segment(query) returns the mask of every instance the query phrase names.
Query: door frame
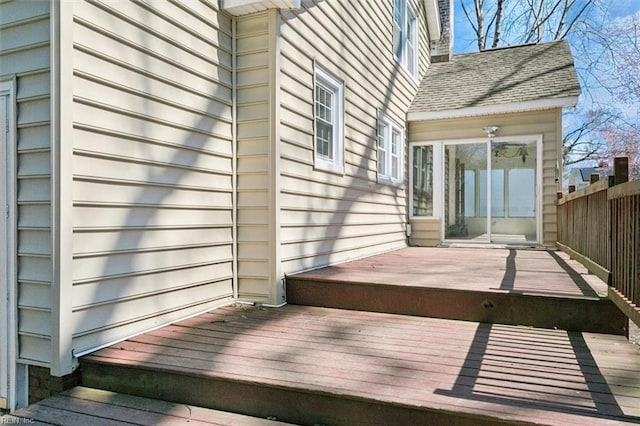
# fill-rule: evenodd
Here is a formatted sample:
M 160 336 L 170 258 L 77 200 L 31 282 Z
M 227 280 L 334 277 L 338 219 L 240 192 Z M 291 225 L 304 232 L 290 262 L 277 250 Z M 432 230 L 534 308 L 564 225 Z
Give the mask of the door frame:
M 15 79 L 0 81 L 0 94 L 2 98 L 7 97 L 6 110 L 2 119 L 2 133 L 6 135 L 6 139 L 0 148 L 0 161 L 5 167 L 3 179 L 6 183 L 4 188 L 0 189 L 0 214 L 2 218 L 0 229 L 0 265 L 0 269 L 5 271 L 0 277 L 0 289 L 2 309 L 5 313 L 0 319 L 0 337 L 8 343 L 1 349 L 3 351 L 0 360 L 2 364 L 3 383 L 0 383 L 0 393 L 7 393 L 0 396 L 0 405 L 7 409 L 12 410 L 26 403 L 26 367 L 17 365 L 17 221 L 17 192 L 16 181 L 17 175 L 16 102 L 16 83 Z
M 534 134 L 532 135 L 517 135 L 486 138 L 447 139 L 413 142 L 409 144 L 409 219 L 414 220 L 422 216 L 413 216 L 413 146 L 433 146 L 434 150 L 433 191 L 433 199 L 434 209 L 432 217 L 423 217 L 429 219 L 440 219 L 440 241 L 448 243 L 465 243 L 473 244 L 474 242 L 467 240 L 445 239 L 445 224 L 444 215 L 445 211 L 444 200 L 444 177 L 445 145 L 476 144 L 487 144 L 487 171 L 491 170 L 491 143 L 500 142 L 536 141 L 536 180 L 535 184 L 536 208 L 536 241 L 527 241 L 526 244 L 541 244 L 543 236 L 543 134 Z M 487 207 L 488 211 L 487 218 L 487 232 L 490 239 L 486 242 L 479 242 L 475 244 L 492 244 L 491 235 L 491 173 L 487 172 Z
M 481 144 L 486 144 L 487 150 L 487 173 L 486 194 L 487 198 L 486 203 L 487 211 L 486 226 L 488 237 L 488 242 L 477 242 L 477 244 L 494 244 L 492 229 L 491 202 L 492 198 L 491 187 L 491 155 L 493 143 L 508 142 L 531 141 L 535 141 L 536 145 L 536 180 L 535 184 L 536 210 L 536 241 L 528 241 L 524 244 L 541 244 L 542 238 L 542 216 L 543 201 L 542 192 L 543 178 L 542 174 L 543 170 L 543 143 L 542 135 L 516 135 L 512 136 L 506 136 L 489 138 L 445 140 L 440 141 L 442 145 L 440 162 L 444 165 L 445 157 L 444 145 L 449 145 L 472 144 L 476 143 Z M 440 202 L 441 209 L 440 213 L 441 221 L 441 241 L 449 243 L 474 243 L 467 240 L 445 239 L 444 201 L 443 198 Z M 439 177 L 443 196 L 444 194 L 444 167 L 441 167 L 442 172 Z

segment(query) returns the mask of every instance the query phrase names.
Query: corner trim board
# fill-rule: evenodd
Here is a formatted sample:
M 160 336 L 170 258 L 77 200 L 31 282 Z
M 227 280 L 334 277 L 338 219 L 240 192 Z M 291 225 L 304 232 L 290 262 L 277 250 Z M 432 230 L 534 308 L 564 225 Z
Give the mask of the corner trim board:
M 51 375 L 62 376 L 72 373 L 75 368 L 72 350 L 72 332 L 71 327 L 72 303 L 70 296 L 72 289 L 72 232 L 73 228 L 72 219 L 73 197 L 71 193 L 73 180 L 72 172 L 73 120 L 72 116 L 73 104 L 73 89 L 72 85 L 73 65 L 73 2 L 51 2 L 51 151 L 52 219 L 52 266 L 53 270 L 52 291 L 52 332 Z

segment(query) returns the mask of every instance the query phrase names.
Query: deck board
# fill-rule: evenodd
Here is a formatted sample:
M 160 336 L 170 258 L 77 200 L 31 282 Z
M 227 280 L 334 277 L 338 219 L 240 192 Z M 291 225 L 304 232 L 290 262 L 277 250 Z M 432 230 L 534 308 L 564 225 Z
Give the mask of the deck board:
M 228 425 L 241 426 L 270 426 L 287 425 L 285 423 L 187 405 L 149 399 L 79 386 L 12 413 L 17 425 L 20 419 L 30 419 L 29 424 L 43 425 L 84 426 L 155 425 L 176 425 L 180 424 L 194 426 Z
M 411 247 L 314 270 L 286 276 L 287 302 L 293 304 L 401 314 L 494 323 L 624 335 L 628 320 L 608 297 L 608 286 L 576 261 L 570 259 L 565 253 L 544 250 L 473 248 L 437 248 Z
M 277 310 L 237 304 L 135 337 L 85 357 L 82 364 L 117 365 L 125 371 L 137 368 L 146 375 L 158 372 L 266 387 L 270 389 L 312 393 L 354 401 L 372 401 L 383 406 L 406 407 L 427 413 L 455 412 L 476 420 L 492 417 L 506 421 L 536 422 L 546 424 L 579 424 L 617 422 L 640 423 L 640 351 L 620 336 L 469 322 L 291 305 Z M 292 422 L 300 421 L 302 414 L 276 413 L 279 419 Z
M 449 289 L 504 293 L 515 292 L 523 294 L 561 297 L 594 298 L 607 297 L 607 285 L 594 275 L 588 273 L 587 269 L 564 253 L 541 250 L 461 248 L 426 248 L 410 247 L 408 248 L 294 275 L 299 279 L 311 280 L 316 279 L 336 279 L 350 283 L 387 284 L 444 289 Z

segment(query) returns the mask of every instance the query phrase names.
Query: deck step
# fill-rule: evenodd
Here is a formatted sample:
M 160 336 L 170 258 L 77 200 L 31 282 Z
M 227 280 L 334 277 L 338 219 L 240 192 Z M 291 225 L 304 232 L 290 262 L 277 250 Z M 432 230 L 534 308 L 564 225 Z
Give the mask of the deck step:
M 622 337 L 398 315 L 290 305 L 282 308 L 262 308 L 239 305 L 219 309 L 130 339 L 81 358 L 83 386 L 120 393 L 266 418 L 302 425 L 415 424 L 428 425 L 455 424 L 468 425 L 528 423 L 567 425 L 636 421 L 640 420 L 640 352 Z
M 622 335 L 626 335 L 628 322 L 625 316 L 607 296 L 607 285 L 563 253 L 525 250 L 438 248 L 416 248 L 412 247 L 330 267 L 287 276 L 286 281 L 287 302 L 291 304 L 430 317 L 491 323 Z
M 345 282 L 334 279 L 308 278 L 303 275 L 287 277 L 287 301 L 291 304 L 397 314 L 500 324 L 532 326 L 533 327 L 622 335 L 626 335 L 627 319 L 611 300 L 605 298 L 591 297 L 578 298 L 572 297 L 544 296 L 527 294 L 434 288 L 409 285 Z
M 23 424 L 25 419 L 29 419 L 28 424 L 49 424 L 69 426 L 74 425 L 109 426 L 119 426 L 124 424 L 143 425 L 176 425 L 180 424 L 189 425 L 270 426 L 285 425 L 286 423 L 188 405 L 173 403 L 79 386 L 55 396 L 46 399 L 12 413 L 12 419 L 6 424 Z

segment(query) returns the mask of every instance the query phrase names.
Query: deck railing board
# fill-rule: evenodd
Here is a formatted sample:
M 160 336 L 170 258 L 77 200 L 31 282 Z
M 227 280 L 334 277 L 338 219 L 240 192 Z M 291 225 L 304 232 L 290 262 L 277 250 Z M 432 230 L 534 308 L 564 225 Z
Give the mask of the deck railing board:
M 567 194 L 558 200 L 558 247 L 565 251 L 585 265 L 588 269 L 609 283 L 614 291 L 610 292 L 610 297 L 633 322 L 640 324 L 640 180 L 625 182 L 612 186 L 611 180 L 602 180 L 581 190 Z

